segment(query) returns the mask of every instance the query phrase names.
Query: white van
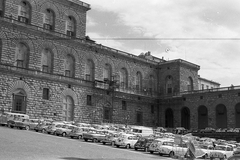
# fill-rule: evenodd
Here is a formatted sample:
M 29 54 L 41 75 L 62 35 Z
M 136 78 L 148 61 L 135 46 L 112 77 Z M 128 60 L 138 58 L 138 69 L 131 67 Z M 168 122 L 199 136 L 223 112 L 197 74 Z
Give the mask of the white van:
M 2 112 L 4 113 L 0 113 L 0 125 L 8 125 L 8 122 L 13 121 L 22 121 L 22 119 L 29 119 L 29 116 L 25 114 L 16 113 L 6 112 Z
M 131 127 L 131 132 L 138 135 L 144 136 L 148 136 L 153 134 L 154 133 L 152 128 L 141 126 L 133 126 L 135 127 Z

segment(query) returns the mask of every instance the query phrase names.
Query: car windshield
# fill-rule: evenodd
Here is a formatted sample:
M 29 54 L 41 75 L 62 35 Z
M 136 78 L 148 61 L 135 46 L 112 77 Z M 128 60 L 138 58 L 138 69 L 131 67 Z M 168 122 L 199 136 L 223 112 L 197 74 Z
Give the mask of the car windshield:
M 63 126 L 59 124 L 55 126 L 57 127 L 58 128 L 62 127 Z
M 174 143 L 172 142 L 163 142 L 162 146 L 163 145 L 170 146 L 173 146 Z
M 216 145 L 215 150 L 221 150 L 225 151 L 226 149 L 226 147 L 224 146 L 217 146 Z

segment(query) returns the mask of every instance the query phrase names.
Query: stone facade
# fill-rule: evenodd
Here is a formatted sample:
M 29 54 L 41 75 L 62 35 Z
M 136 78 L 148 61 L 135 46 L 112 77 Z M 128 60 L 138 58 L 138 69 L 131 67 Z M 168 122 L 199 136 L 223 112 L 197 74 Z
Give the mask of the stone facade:
M 228 88 L 223 90 L 198 90 L 198 74 L 199 66 L 180 59 L 168 61 L 151 56 L 150 52 L 138 56 L 97 44 L 85 36 L 86 26 L 86 12 L 90 9 L 90 5 L 80 1 L 72 0 L 4 0 L 0 8 L 0 70 L 1 74 L 0 83 L 0 103 L 2 110 L 27 113 L 32 118 L 51 118 L 55 120 L 71 120 L 90 123 L 100 123 L 105 122 L 151 126 L 175 127 L 180 126 L 188 128 L 202 128 L 207 126 L 218 127 L 236 127 L 240 121 L 238 117 L 240 111 L 239 106 L 239 89 Z M 220 118 L 224 120 L 219 123 Z

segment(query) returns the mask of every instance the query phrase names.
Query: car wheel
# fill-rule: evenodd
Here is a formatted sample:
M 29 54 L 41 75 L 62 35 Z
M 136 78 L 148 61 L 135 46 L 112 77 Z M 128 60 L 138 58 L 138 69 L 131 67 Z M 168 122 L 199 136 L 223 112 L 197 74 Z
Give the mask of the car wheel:
M 126 148 L 129 149 L 131 148 L 130 144 L 127 144 Z
M 115 142 L 111 142 L 111 145 L 114 146 L 115 146 Z
M 69 137 L 72 139 L 75 137 L 71 136 Z
M 119 148 L 119 145 L 116 145 L 117 148 Z
M 134 149 L 137 151 L 139 149 L 135 147 Z
M 82 139 L 82 136 L 80 135 L 79 134 L 78 139 Z
M 50 134 L 50 132 L 46 132 L 49 134 Z
M 96 143 L 97 143 L 97 139 L 93 139 L 93 142 Z
M 102 142 L 104 146 L 106 143 L 106 142 Z
M 169 155 L 172 159 L 174 156 L 174 152 L 172 150 L 169 154 Z
M 151 154 L 153 154 L 153 151 L 150 151 Z
M 207 159 L 208 158 L 208 154 L 205 154 L 203 157 L 203 159 Z
M 42 129 L 42 133 L 46 133 L 46 130 L 44 129 Z
M 163 154 L 161 153 L 158 154 L 161 156 L 163 156 Z
M 85 138 L 84 137 L 84 141 L 88 142 L 87 141 L 89 140 Z
M 26 126 L 25 129 L 28 130 L 31 128 L 28 126 Z
M 63 131 L 62 136 L 65 137 L 66 135 L 65 131 L 64 133 Z

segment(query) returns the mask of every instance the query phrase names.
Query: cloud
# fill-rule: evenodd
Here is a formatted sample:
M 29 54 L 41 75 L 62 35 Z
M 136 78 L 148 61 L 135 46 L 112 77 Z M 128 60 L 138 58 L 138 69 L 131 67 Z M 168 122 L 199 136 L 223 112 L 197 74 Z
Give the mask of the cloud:
M 101 12 L 106 23 L 116 25 L 110 25 L 99 30 L 99 28 L 92 28 L 91 32 L 95 32 L 99 31 L 98 36 L 121 37 L 127 38 L 125 40 L 109 40 L 108 44 L 112 47 L 116 46 L 118 48 L 138 55 L 142 52 L 150 50 L 153 55 L 159 57 L 163 56 L 167 59 L 174 59 L 181 58 L 197 64 L 201 66 L 200 73 L 202 77 L 212 79 L 220 79 L 223 86 L 231 84 L 232 78 L 240 78 L 232 75 L 239 72 L 238 62 L 240 57 L 240 53 L 239 41 L 235 41 L 227 38 L 240 38 L 240 26 L 239 21 L 240 9 L 240 1 L 236 0 L 227 1 L 223 0 L 203 0 L 199 1 L 183 0 L 150 0 L 130 0 L 132 1 L 123 0 L 119 1 L 115 0 L 103 0 L 99 1 L 93 0 L 86 0 L 91 6 L 93 11 L 89 11 L 89 13 L 97 11 L 99 16 Z M 128 38 L 138 38 L 138 40 L 126 40 Z M 109 19 L 107 15 L 115 15 Z M 229 80 L 226 80 L 225 76 L 229 76 Z M 98 22 L 101 18 L 95 19 Z M 166 48 L 170 51 L 165 52 Z

